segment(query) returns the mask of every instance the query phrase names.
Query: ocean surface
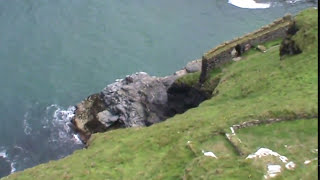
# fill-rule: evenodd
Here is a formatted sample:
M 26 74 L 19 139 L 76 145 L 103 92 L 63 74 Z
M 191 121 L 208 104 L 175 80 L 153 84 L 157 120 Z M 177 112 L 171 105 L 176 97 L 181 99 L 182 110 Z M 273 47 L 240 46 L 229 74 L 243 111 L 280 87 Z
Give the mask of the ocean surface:
M 134 1 L 124 0 L 0 0 L 0 177 L 43 163 L 65 157 L 83 146 L 71 129 L 68 124 L 73 115 L 74 105 L 91 94 L 98 92 L 114 80 L 139 71 L 143 71 L 156 76 L 163 76 L 171 74 L 180 69 L 189 61 L 200 58 L 203 53 L 223 42 L 252 31 L 288 13 L 294 14 L 307 7 L 317 6 L 318 0 L 261 0 L 256 2 L 252 0 L 205 0 L 201 1 L 187 0 L 168 0 L 154 1 L 140 0 Z

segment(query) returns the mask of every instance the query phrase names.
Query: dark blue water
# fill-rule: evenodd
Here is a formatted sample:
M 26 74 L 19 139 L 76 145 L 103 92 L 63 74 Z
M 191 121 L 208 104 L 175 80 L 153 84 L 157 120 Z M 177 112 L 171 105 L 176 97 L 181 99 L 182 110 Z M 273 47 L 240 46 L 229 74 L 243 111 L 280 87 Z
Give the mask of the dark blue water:
M 71 153 L 82 146 L 68 127 L 68 123 L 72 115 L 72 108 L 67 109 L 92 93 L 99 92 L 103 87 L 117 79 L 138 71 L 143 71 L 152 75 L 161 76 L 171 74 L 184 66 L 187 62 L 201 57 L 203 53 L 222 42 L 252 31 L 290 12 L 294 14 L 304 8 L 317 5 L 317 1 L 299 1 L 294 3 L 287 1 L 262 1 L 272 2 L 270 8 L 264 9 L 254 9 L 240 8 L 228 3 L 228 0 L 207 0 L 199 1 L 189 0 L 163 1 L 95 0 L 0 0 L 0 177 L 47 161 L 61 158 Z

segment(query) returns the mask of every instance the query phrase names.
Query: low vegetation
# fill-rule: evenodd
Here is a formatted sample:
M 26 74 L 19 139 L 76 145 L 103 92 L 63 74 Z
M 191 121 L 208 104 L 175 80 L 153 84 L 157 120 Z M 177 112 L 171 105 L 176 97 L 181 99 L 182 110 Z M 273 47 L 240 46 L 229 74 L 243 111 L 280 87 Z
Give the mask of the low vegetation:
M 303 162 L 317 157 L 318 123 L 318 45 L 317 25 L 318 10 L 309 9 L 299 14 L 296 19 L 300 29 L 295 38 L 304 51 L 300 54 L 287 57 L 281 61 L 279 55 L 279 41 L 270 42 L 264 45 L 268 48 L 265 54 L 254 50 L 243 57 L 241 61 L 234 62 L 212 72 L 211 76 L 204 86 L 208 89 L 213 80 L 219 76 L 219 83 L 213 92 L 214 96 L 208 100 L 182 114 L 178 114 L 164 122 L 143 128 L 118 129 L 103 133 L 94 134 L 90 140 L 88 149 L 79 150 L 64 159 L 43 164 L 9 176 L 4 179 L 65 179 L 192 179 L 262 179 L 267 172 L 267 164 L 274 163 L 274 159 L 245 159 L 249 154 L 255 152 L 260 148 L 265 147 L 277 152 L 295 163 L 296 167 L 291 171 L 283 167 L 281 174 L 274 179 L 317 179 L 317 161 L 311 161 L 308 165 Z M 231 133 L 229 127 L 248 121 L 269 119 L 276 118 L 287 120 L 281 122 L 259 125 L 236 130 L 236 135 L 241 141 L 239 148 L 245 148 L 245 154 L 239 155 L 234 145 L 226 138 L 225 133 Z M 182 81 L 191 85 L 195 82 L 200 74 L 196 73 L 186 76 Z M 213 152 L 218 158 L 205 156 L 202 152 Z

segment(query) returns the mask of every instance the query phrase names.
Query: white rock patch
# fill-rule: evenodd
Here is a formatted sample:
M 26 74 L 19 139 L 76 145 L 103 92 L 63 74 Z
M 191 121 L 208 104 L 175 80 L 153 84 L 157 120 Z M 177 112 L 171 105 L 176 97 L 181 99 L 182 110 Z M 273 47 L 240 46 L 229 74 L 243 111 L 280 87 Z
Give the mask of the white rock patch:
M 310 160 L 305 160 L 304 163 L 306 165 L 310 164 L 311 162 L 317 160 L 319 158 L 315 158 Z
M 279 154 L 278 153 L 266 148 L 260 148 L 258 151 L 253 154 L 251 154 L 245 159 L 260 158 L 266 156 L 272 155 L 271 156 L 279 157 L 279 158 L 283 163 L 287 163 L 288 159 L 287 157 L 283 156 L 282 156 Z
M 236 137 L 239 142 L 242 143 L 242 142 L 237 136 L 232 126 L 231 128 L 230 126 L 231 134 L 225 133 L 227 134 L 225 134 L 228 139 L 231 140 L 231 137 Z
M 284 166 L 289 170 L 293 170 L 295 167 L 296 166 L 294 162 L 291 161 Z
M 281 173 L 281 166 L 279 165 L 268 165 L 267 167 L 268 171 L 267 169 L 267 175 L 264 176 L 265 178 L 266 179 L 275 177 L 279 174 Z
M 311 150 L 311 152 L 316 153 L 318 153 L 318 149 L 315 149 Z
M 234 131 L 233 127 L 230 127 L 230 129 L 232 133 L 232 135 L 235 135 L 235 131 Z
M 279 154 L 279 153 L 273 151 L 267 148 L 260 148 L 258 151 L 253 154 L 247 155 L 249 156 L 245 159 L 249 159 L 260 158 L 268 156 L 273 156 L 278 157 L 281 162 L 286 164 L 285 165 L 286 169 L 291 170 L 293 170 L 296 166 L 297 165 L 293 162 L 292 161 L 288 162 L 288 158 Z M 280 173 L 281 173 L 281 165 L 267 165 L 267 174 L 264 176 L 266 179 L 275 177 L 276 176 Z
M 303 163 L 306 165 L 312 162 L 310 161 L 312 160 L 307 160 Z
M 205 152 L 203 149 L 202 152 L 205 156 L 212 157 L 217 159 L 217 156 L 212 152 Z

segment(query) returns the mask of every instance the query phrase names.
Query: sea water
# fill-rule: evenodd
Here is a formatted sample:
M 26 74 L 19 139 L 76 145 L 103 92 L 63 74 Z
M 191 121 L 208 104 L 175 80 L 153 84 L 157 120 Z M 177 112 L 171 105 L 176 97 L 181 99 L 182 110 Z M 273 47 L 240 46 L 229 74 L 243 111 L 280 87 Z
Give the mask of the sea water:
M 0 0 L 0 177 L 38 164 L 65 157 L 75 150 L 83 147 L 77 136 L 70 130 L 69 122 L 73 115 L 74 105 L 91 94 L 101 91 L 108 84 L 119 78 L 138 71 L 143 71 L 156 76 L 163 76 L 171 74 L 180 69 L 189 61 L 200 58 L 203 53 L 223 42 L 252 31 L 288 13 L 294 14 L 307 7 L 317 6 L 318 1 L 299 0 L 289 1 L 264 0 L 260 1 L 248 0 L 205 0 L 201 1 L 187 0 L 168 0 L 154 1 L 139 0 L 135 1 L 121 0 Z

